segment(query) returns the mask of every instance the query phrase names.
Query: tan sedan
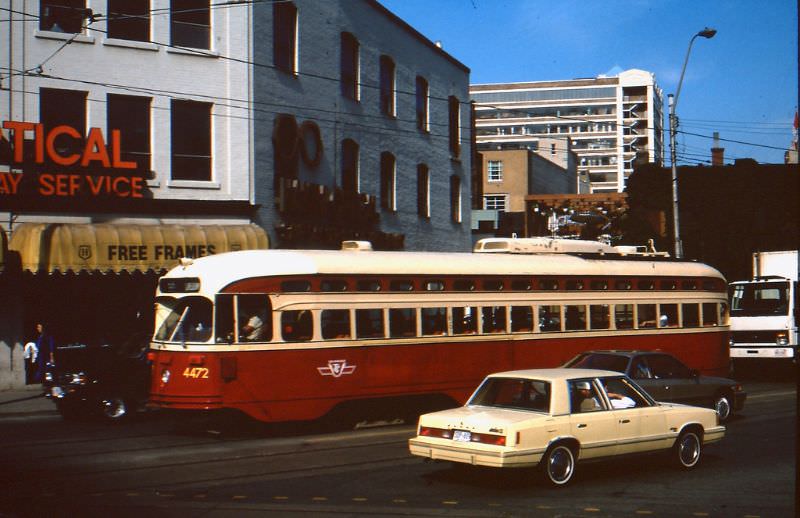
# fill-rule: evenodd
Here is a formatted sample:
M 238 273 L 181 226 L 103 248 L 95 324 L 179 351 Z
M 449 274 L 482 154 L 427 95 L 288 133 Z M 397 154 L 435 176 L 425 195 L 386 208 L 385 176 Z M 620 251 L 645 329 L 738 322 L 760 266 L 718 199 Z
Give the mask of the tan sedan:
M 426 458 L 493 467 L 540 467 L 546 480 L 555 485 L 566 485 L 574 475 L 577 461 L 635 453 L 671 451 L 678 466 L 688 469 L 698 465 L 703 445 L 721 440 L 725 432 L 714 410 L 677 404 L 658 403 L 626 376 L 610 371 L 569 368 L 513 371 L 493 374 L 486 378 L 464 407 L 421 415 L 416 437 L 409 441 L 410 453 Z

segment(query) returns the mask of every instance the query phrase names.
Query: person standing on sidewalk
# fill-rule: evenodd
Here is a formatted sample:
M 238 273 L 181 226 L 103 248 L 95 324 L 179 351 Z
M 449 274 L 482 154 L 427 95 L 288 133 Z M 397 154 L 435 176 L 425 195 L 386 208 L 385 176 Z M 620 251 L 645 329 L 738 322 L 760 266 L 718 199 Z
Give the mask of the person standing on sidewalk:
M 35 374 L 34 383 L 43 383 L 48 363 L 55 364 L 55 347 L 54 338 L 47 332 L 44 324 L 40 322 L 36 324 L 37 337 L 35 342 L 38 350 L 38 367 Z

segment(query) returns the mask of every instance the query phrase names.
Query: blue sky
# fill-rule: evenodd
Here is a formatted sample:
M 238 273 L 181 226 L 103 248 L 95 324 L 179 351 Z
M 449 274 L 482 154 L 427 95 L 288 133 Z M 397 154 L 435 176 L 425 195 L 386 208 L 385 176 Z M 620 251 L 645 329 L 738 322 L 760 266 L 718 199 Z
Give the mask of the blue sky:
M 697 38 L 693 45 L 677 107 L 681 131 L 709 136 L 717 130 L 722 138 L 778 148 L 773 149 L 722 141 L 727 164 L 737 158 L 753 158 L 763 163 L 783 163 L 784 150 L 791 144 L 794 115 L 798 105 L 797 3 L 790 0 L 560 0 L 553 2 L 530 0 L 378 0 L 432 41 L 441 41 L 445 50 L 471 69 L 470 83 L 537 81 L 595 77 L 617 67 L 623 69 L 637 68 L 653 72 L 663 92 L 666 112 L 666 95 L 676 91 L 689 40 L 707 25 L 719 31 L 713 39 Z M 694 164 L 710 160 L 711 139 L 678 134 L 679 164 Z

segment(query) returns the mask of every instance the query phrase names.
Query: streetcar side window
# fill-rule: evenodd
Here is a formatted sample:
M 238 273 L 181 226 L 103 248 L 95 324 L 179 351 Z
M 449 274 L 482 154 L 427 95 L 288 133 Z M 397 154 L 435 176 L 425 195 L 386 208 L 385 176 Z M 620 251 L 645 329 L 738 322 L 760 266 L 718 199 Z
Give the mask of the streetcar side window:
M 637 320 L 639 328 L 652 328 L 656 327 L 656 304 L 639 304 L 637 307 L 638 316 Z
M 384 334 L 383 311 L 380 309 L 356 309 L 356 328 L 357 338 L 383 338 Z
M 577 331 L 586 329 L 586 306 L 580 305 L 565 305 L 565 331 Z
M 454 307 L 452 310 L 452 319 L 453 333 L 457 335 L 470 334 L 477 334 L 477 308 L 473 307 Z
M 678 309 L 677 304 L 660 304 L 660 310 L 659 327 L 678 327 Z
M 413 308 L 391 308 L 389 311 L 389 329 L 390 337 L 395 338 L 409 337 L 417 335 L 416 324 L 416 310 Z
M 561 330 L 561 308 L 557 305 L 544 305 L 539 307 L 538 313 L 539 317 L 539 327 L 541 332 L 557 332 Z
M 615 304 L 614 315 L 616 329 L 632 329 L 634 320 L 633 311 L 634 306 L 631 304 Z
M 321 314 L 321 330 L 323 339 L 347 339 L 351 337 L 350 316 L 350 310 L 323 310 Z
M 225 295 L 216 295 L 215 308 L 215 339 L 216 343 L 226 343 L 230 344 L 234 342 L 236 337 L 235 330 L 235 323 L 233 307 L 234 307 L 234 295 Z
M 243 342 L 262 342 L 272 340 L 272 317 L 270 309 L 269 298 L 265 295 L 236 295 L 237 306 L 238 330 L 238 341 Z
M 511 332 L 532 332 L 533 328 L 533 312 L 531 306 L 512 306 L 510 311 L 511 321 Z
M 714 326 L 718 325 L 718 315 L 717 310 L 716 303 L 702 303 L 702 318 L 703 326 Z
M 700 325 L 699 305 L 695 303 L 684 303 L 681 308 L 682 310 L 682 325 L 687 328 L 694 327 L 699 327 Z
M 445 335 L 447 330 L 446 308 L 442 307 L 435 307 L 433 308 L 422 308 L 421 314 L 422 335 Z
M 505 306 L 491 306 L 482 308 L 482 333 L 502 333 L 506 331 L 506 310 Z
M 307 310 L 291 310 L 281 312 L 281 330 L 283 340 L 289 342 L 301 342 L 310 341 L 313 335 L 313 321 L 311 311 Z
M 590 305 L 590 329 L 609 329 L 610 325 L 610 307 L 607 305 Z

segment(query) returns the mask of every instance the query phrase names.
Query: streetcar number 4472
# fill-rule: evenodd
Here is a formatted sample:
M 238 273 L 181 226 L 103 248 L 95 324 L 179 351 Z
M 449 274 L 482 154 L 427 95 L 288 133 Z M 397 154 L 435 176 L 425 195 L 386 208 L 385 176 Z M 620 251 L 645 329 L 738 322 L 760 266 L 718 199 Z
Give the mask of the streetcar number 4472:
M 193 378 L 197 379 L 201 378 L 206 379 L 208 378 L 209 370 L 208 368 L 200 367 L 188 367 L 183 371 L 183 376 L 189 378 Z

